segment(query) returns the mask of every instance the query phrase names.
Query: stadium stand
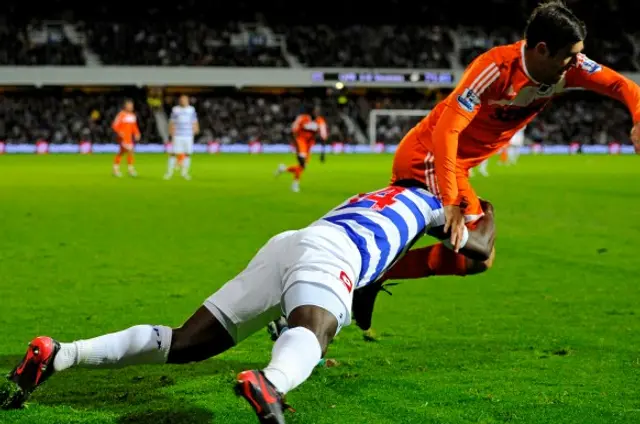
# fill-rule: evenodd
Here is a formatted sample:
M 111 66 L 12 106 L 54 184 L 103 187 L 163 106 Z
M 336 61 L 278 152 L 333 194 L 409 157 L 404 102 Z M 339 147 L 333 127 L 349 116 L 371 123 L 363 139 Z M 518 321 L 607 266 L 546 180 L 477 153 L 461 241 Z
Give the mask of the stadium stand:
M 102 63 L 111 65 L 198 66 L 254 66 L 285 67 L 297 64 L 314 67 L 332 66 L 353 67 L 463 67 L 481 52 L 498 44 L 517 40 L 521 36 L 526 17 L 538 1 L 533 0 L 474 2 L 461 7 L 455 3 L 421 4 L 404 0 L 395 0 L 385 3 L 384 14 L 361 13 L 372 5 L 359 1 L 345 2 L 330 0 L 312 11 L 292 6 L 284 0 L 273 1 L 267 12 L 256 14 L 256 2 L 245 0 L 226 5 L 223 10 L 212 5 L 191 0 L 159 6 L 140 3 L 127 5 L 128 14 L 124 17 L 118 3 L 72 5 L 62 0 L 55 0 L 34 12 L 23 5 L 12 5 L 0 23 L 0 64 L 45 64 L 78 65 L 86 62 L 85 48 L 96 54 Z M 584 17 L 589 29 L 586 52 L 595 60 L 620 70 L 639 70 L 640 38 L 636 25 L 630 17 L 640 13 L 640 5 L 631 3 L 568 1 L 578 15 Z M 18 24 L 34 13 L 40 14 L 38 23 Z M 360 24 L 354 26 L 352 16 L 358 16 Z M 487 8 L 501 12 L 487 15 Z
M 214 66 L 283 67 L 288 66 L 278 46 L 268 46 L 264 37 L 252 33 L 233 22 L 213 26 L 209 26 L 201 22 L 190 21 L 175 23 L 161 22 L 139 22 L 134 25 L 115 22 L 101 23 L 88 27 L 86 32 L 90 46 L 100 57 L 102 63 L 107 65 L 184 66 Z
M 9 143 L 32 142 L 43 139 L 53 143 L 64 143 L 84 141 L 101 142 L 112 142 L 115 136 L 110 127 L 113 119 L 119 110 L 125 97 L 124 93 L 91 93 L 67 92 L 60 89 L 36 90 L 5 92 L 0 96 L 0 139 Z M 142 97 L 125 93 L 134 99 L 143 142 L 160 142 L 153 117 L 149 108 Z
M 519 39 L 527 16 L 537 0 L 472 2 L 460 8 L 455 2 L 431 4 L 393 0 L 385 3 L 384 13 L 362 13 L 371 8 L 371 3 L 327 1 L 317 8 L 292 7 L 284 0 L 273 0 L 265 13 L 256 16 L 256 2 L 243 0 L 227 4 L 223 10 L 211 4 L 187 0 L 161 7 L 143 2 L 129 5 L 127 16 L 122 15 L 121 3 L 75 4 L 62 0 L 53 0 L 34 9 L 27 4 L 10 3 L 0 19 L 0 65 L 82 65 L 94 60 L 92 66 L 109 65 L 286 67 L 291 66 L 336 67 L 461 68 L 490 47 Z M 258 138 L 265 142 L 288 141 L 290 125 L 302 104 L 321 103 L 329 122 L 332 141 L 355 142 L 356 135 L 345 123 L 341 113 L 348 115 L 362 132 L 366 132 L 370 109 L 429 109 L 442 94 L 424 94 L 409 89 L 401 93 L 344 91 L 347 101 L 339 105 L 335 97 L 297 92 L 261 94 L 240 91 L 223 94 L 202 93 L 193 95 L 203 131 L 200 140 L 218 139 L 224 142 L 242 142 Z M 61 89 L 6 91 L 0 98 L 0 139 L 32 141 L 42 137 L 54 142 L 87 139 L 97 142 L 112 141 L 110 123 L 121 102 L 123 93 L 66 92 Z M 627 112 L 619 103 L 577 92 L 555 101 L 528 129 L 529 138 L 550 144 L 578 139 L 589 144 L 616 140 L 628 143 L 627 131 L 630 125 Z M 622 71 L 640 71 L 640 34 L 632 18 L 640 13 L 640 3 L 617 2 L 568 2 L 588 24 L 587 54 L 594 59 Z M 134 90 L 136 108 L 143 130 L 143 142 L 160 141 L 153 113 L 143 92 Z M 394 143 L 415 123 L 415 119 L 380 117 L 377 122 L 379 141 Z M 154 102 L 170 102 L 160 94 Z M 486 14 L 487 7 L 501 12 Z M 354 26 L 354 15 L 361 23 Z
M 624 106 L 617 101 L 606 99 L 592 93 L 584 92 L 574 92 L 556 99 L 527 128 L 526 133 L 529 141 L 547 144 L 567 144 L 574 141 L 584 144 L 606 144 L 612 142 L 630 144 L 629 133 L 632 123 L 628 112 Z M 359 124 L 367 123 L 368 112 L 371 108 L 386 109 L 428 109 L 434 106 L 436 99 L 420 99 L 411 98 L 403 99 L 396 96 L 373 100 L 362 97 L 358 99 Z M 398 143 L 402 137 L 419 120 L 415 118 L 399 117 L 379 117 L 377 121 L 378 141 L 388 144 Z
M 296 56 L 303 65 L 311 67 L 347 67 L 426 68 L 450 68 L 451 64 L 448 57 L 453 48 L 453 41 L 448 30 L 438 26 L 401 26 L 390 25 L 376 26 L 354 25 L 343 27 L 334 27 L 326 25 L 310 26 L 291 26 L 281 25 L 275 27 L 275 31 L 286 35 L 288 51 Z
M 222 143 L 245 142 L 256 140 L 266 143 L 287 143 L 291 141 L 291 126 L 303 106 L 317 104 L 321 106 L 322 113 L 328 121 L 329 129 L 329 142 L 337 141 L 351 143 L 353 138 L 340 116 L 338 105 L 330 99 L 310 96 L 306 97 L 287 94 L 282 95 L 272 94 L 232 94 L 225 96 L 215 96 L 203 94 L 193 97 L 193 103 L 198 111 L 202 132 L 199 138 L 201 142 L 212 140 L 218 140 Z M 173 102 L 169 101 L 166 106 L 168 115 Z
M 353 95 L 345 105 L 339 105 L 333 97 L 320 97 L 316 95 L 284 94 L 261 94 L 236 92 L 224 95 L 202 93 L 191 96 L 199 115 L 202 131 L 198 142 L 217 140 L 223 143 L 239 143 L 257 140 L 266 143 L 286 143 L 290 141 L 290 126 L 303 105 L 320 104 L 329 124 L 330 132 L 329 142 L 355 143 L 354 135 L 345 124 L 340 114 L 348 114 L 363 131 L 367 129 L 369 110 L 374 109 L 427 109 L 433 106 L 442 93 L 426 97 L 415 92 L 402 95 L 370 92 L 365 95 Z M 100 143 L 113 142 L 113 134 L 110 125 L 124 98 L 124 93 L 87 93 L 44 90 L 4 92 L 0 99 L 0 139 L 9 142 L 26 142 L 44 139 L 54 143 L 76 142 L 84 140 Z M 584 92 L 570 94 L 556 100 L 527 128 L 527 135 L 533 141 L 549 144 L 560 144 L 576 141 L 586 144 L 605 144 L 613 141 L 629 143 L 628 133 L 631 123 L 627 110 L 616 101 L 605 99 L 593 94 Z M 400 117 L 380 117 L 377 121 L 378 142 L 397 143 L 419 119 Z M 142 143 L 163 141 L 157 130 L 152 111 L 142 94 L 126 94 L 134 98 L 142 133 Z M 167 114 L 174 103 L 173 97 L 164 97 Z
M 0 20 L 0 65 L 29 66 L 54 65 L 85 65 L 81 47 L 73 44 L 59 28 L 52 27 L 46 29 L 38 25 L 18 25 Z

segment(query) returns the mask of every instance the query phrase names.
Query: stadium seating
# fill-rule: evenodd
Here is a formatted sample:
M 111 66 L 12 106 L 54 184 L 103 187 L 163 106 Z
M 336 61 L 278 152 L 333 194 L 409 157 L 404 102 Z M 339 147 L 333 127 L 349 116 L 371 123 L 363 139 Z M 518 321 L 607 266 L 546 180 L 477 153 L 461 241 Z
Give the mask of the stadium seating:
M 321 105 L 322 113 L 327 120 L 329 127 L 329 142 L 337 141 L 351 143 L 353 138 L 340 116 L 337 104 L 329 99 L 324 99 L 291 95 L 276 95 L 272 94 L 258 95 L 239 95 L 217 96 L 202 94 L 193 97 L 193 103 L 199 115 L 201 134 L 198 138 L 202 142 L 213 140 L 217 140 L 224 144 L 256 140 L 266 143 L 289 143 L 291 139 L 291 126 L 303 105 L 316 104 Z M 167 103 L 167 115 L 170 114 L 172 103 Z
M 330 134 L 329 142 L 356 143 L 356 135 L 345 123 L 340 114 L 348 115 L 358 128 L 366 135 L 370 109 L 430 109 L 435 103 L 439 96 L 425 97 L 413 93 L 404 95 L 376 93 L 350 96 L 348 104 L 339 105 L 334 97 L 323 98 L 310 94 L 244 94 L 237 92 L 224 95 L 206 93 L 193 95 L 192 99 L 199 115 L 202 132 L 198 138 L 199 142 L 217 140 L 223 143 L 247 142 L 257 140 L 266 143 L 287 143 L 291 140 L 290 127 L 303 105 L 320 104 L 329 125 Z M 32 142 L 43 139 L 56 143 L 76 142 L 86 140 L 101 143 L 114 141 L 110 125 L 124 98 L 124 93 L 88 93 L 30 90 L 19 92 L 7 92 L 0 96 L 0 140 L 12 142 Z M 590 144 L 602 144 L 614 141 L 629 143 L 630 117 L 624 106 L 617 102 L 584 92 L 571 94 L 555 100 L 526 130 L 530 140 L 551 144 L 562 144 L 574 141 Z M 415 117 L 381 117 L 377 119 L 376 131 L 379 142 L 398 143 L 402 137 L 419 119 Z M 128 93 L 135 101 L 143 143 L 164 141 L 157 130 L 154 116 L 142 93 Z M 165 108 L 168 116 L 175 99 L 168 95 L 165 99 Z
M 299 64 L 316 67 L 463 67 L 480 53 L 498 44 L 515 41 L 521 37 L 528 13 L 538 0 L 475 2 L 460 8 L 454 3 L 433 5 L 395 0 L 385 5 L 385 25 L 380 25 L 373 14 L 359 13 L 371 6 L 358 0 L 348 4 L 331 0 L 311 12 L 303 8 L 292 8 L 283 0 L 271 2 L 269 10 L 259 15 L 253 11 L 259 10 L 251 0 L 235 2 L 222 10 L 210 4 L 189 0 L 160 7 L 136 3 L 128 9 L 133 19 L 123 17 L 116 3 L 72 5 L 62 0 L 55 0 L 36 11 L 42 16 L 37 24 L 14 24 L 30 19 L 33 12 L 26 6 L 10 11 L 4 21 L 0 17 L 0 64 L 33 64 L 80 65 L 86 63 L 85 47 L 106 65 L 205 66 L 234 66 L 285 67 Z M 585 52 L 594 59 L 619 70 L 640 71 L 640 37 L 631 16 L 636 16 L 639 6 L 632 4 L 619 6 L 616 2 L 570 2 L 575 11 L 587 21 L 589 32 Z M 353 24 L 352 16 L 359 16 L 359 24 Z M 487 14 L 487 10 L 495 10 L 501 13 Z
M 120 93 L 71 93 L 28 91 L 24 92 L 9 92 L 0 97 L 0 140 L 11 142 L 33 142 L 42 139 L 55 143 L 65 143 L 85 140 L 101 143 L 113 142 L 114 138 L 110 125 L 121 105 L 124 95 Z M 216 96 L 203 94 L 194 96 L 194 103 L 199 115 L 202 132 L 198 138 L 200 142 L 215 140 L 225 143 L 247 142 L 253 140 L 259 140 L 266 143 L 288 143 L 291 139 L 290 126 L 303 105 L 319 103 L 329 124 L 329 141 L 353 142 L 353 137 L 340 117 L 337 104 L 333 101 L 310 97 L 306 98 L 292 95 L 240 95 Z M 134 96 L 139 124 L 142 134 L 142 143 L 164 142 L 157 130 L 154 116 L 143 95 Z M 174 100 L 167 96 L 166 110 L 168 116 Z
M 520 38 L 529 12 L 538 0 L 472 2 L 462 9 L 455 2 L 431 4 L 392 0 L 385 4 L 384 19 L 391 24 L 382 25 L 373 14 L 362 13 L 371 4 L 356 0 L 348 3 L 328 0 L 319 8 L 292 8 L 285 0 L 274 0 L 263 14 L 255 15 L 255 4 L 250 0 L 235 1 L 223 10 L 211 4 L 187 0 L 161 7 L 140 3 L 132 4 L 125 19 L 116 3 L 70 5 L 66 0 L 53 0 L 33 10 L 28 4 L 11 4 L 0 19 L 0 65 L 83 65 L 93 59 L 106 65 L 286 67 L 297 64 L 315 67 L 389 67 L 402 68 L 463 67 L 479 54 L 495 45 L 512 42 Z M 194 96 L 202 127 L 201 140 L 220 139 L 223 143 L 259 139 L 264 142 L 288 142 L 290 125 L 303 104 L 321 103 L 329 123 L 331 141 L 355 142 L 357 134 L 346 125 L 340 114 L 349 116 L 362 133 L 366 134 L 370 109 L 429 109 L 438 99 L 411 91 L 402 93 L 347 93 L 349 101 L 338 106 L 337 100 L 305 93 L 263 94 L 200 94 Z M 42 137 L 54 142 L 77 141 L 83 139 L 104 142 L 112 141 L 111 120 L 121 104 L 122 95 L 117 93 L 70 93 L 60 90 L 9 92 L 0 98 L 0 139 L 33 141 Z M 531 138 L 545 142 L 567 142 L 573 139 L 593 143 L 615 140 L 627 142 L 630 123 L 626 110 L 618 103 L 582 93 L 557 100 L 527 129 Z M 640 36 L 633 19 L 640 5 L 615 2 L 570 2 L 580 17 L 585 15 L 589 30 L 587 53 L 594 59 L 620 70 L 640 71 Z M 377 120 L 377 134 L 381 142 L 394 143 L 415 124 L 416 119 L 383 117 Z M 137 111 L 143 131 L 143 142 L 162 141 L 144 94 L 134 89 Z M 501 13 L 486 14 L 492 8 Z M 512 18 L 506 23 L 503 14 Z
M 39 66 L 44 65 L 85 65 L 81 47 L 71 43 L 62 31 L 52 29 L 48 32 L 33 26 L 21 26 L 8 23 L 0 24 L 0 65 L 28 66 L 33 65 Z
M 283 67 L 287 65 L 278 46 L 269 47 L 262 37 L 252 35 L 240 30 L 237 23 L 220 24 L 215 26 L 209 26 L 200 22 L 186 21 L 177 23 L 163 22 L 136 22 L 136 24 L 112 22 L 88 26 L 86 32 L 91 49 L 99 55 L 103 64 L 110 65 L 181 66 L 212 66 Z M 246 45 L 234 40 L 241 38 L 246 35 Z
M 359 67 L 418 68 L 448 68 L 452 66 L 447 55 L 452 51 L 453 42 L 448 30 L 438 26 L 396 26 L 392 25 L 376 26 L 353 25 L 344 27 L 334 27 L 326 25 L 310 26 L 294 26 L 282 25 L 275 27 L 275 31 L 285 35 L 289 52 L 296 56 L 303 65 L 311 67 Z
M 84 140 L 96 142 L 111 142 L 116 138 L 110 126 L 121 106 L 124 98 L 123 94 L 94 94 L 53 92 L 29 91 L 23 92 L 9 92 L 0 97 L 0 140 L 10 142 L 34 142 L 41 139 L 54 143 L 74 143 Z M 144 102 L 142 97 L 135 98 L 137 115 L 142 137 L 141 142 L 160 142 L 154 119 L 149 108 Z
M 632 127 L 632 121 L 628 111 L 622 104 L 614 100 L 606 99 L 591 93 L 575 93 L 556 100 L 547 108 L 543 111 L 527 129 L 527 136 L 534 141 L 549 144 L 565 144 L 576 141 L 585 144 L 606 144 L 612 142 L 619 142 L 625 144 L 630 144 L 629 132 Z

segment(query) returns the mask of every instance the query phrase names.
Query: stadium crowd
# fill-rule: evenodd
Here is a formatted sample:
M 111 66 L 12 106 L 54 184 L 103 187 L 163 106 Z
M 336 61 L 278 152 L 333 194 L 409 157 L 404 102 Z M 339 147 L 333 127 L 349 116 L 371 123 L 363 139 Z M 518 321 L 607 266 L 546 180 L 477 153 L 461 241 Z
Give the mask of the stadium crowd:
M 329 126 L 329 142 L 357 143 L 356 130 L 367 134 L 369 112 L 373 109 L 430 109 L 442 94 L 425 98 L 414 93 L 406 96 L 372 93 L 350 96 L 346 104 L 339 104 L 334 97 L 320 97 L 316 95 L 282 94 L 240 94 L 216 95 L 203 93 L 191 96 L 198 113 L 202 131 L 197 140 L 204 143 L 215 140 L 225 143 L 257 141 L 268 143 L 288 143 L 291 139 L 290 126 L 303 106 L 320 105 Z M 42 139 L 55 143 L 76 142 L 86 140 L 101 143 L 112 142 L 115 138 L 110 126 L 124 98 L 122 93 L 28 92 L 6 92 L 0 95 L 0 140 L 11 142 L 31 142 Z M 631 127 L 630 116 L 622 104 L 588 93 L 573 93 L 555 100 L 527 129 L 527 136 L 532 141 L 550 144 L 561 144 L 576 141 L 587 144 L 604 144 L 614 141 L 629 143 L 628 132 Z M 153 112 L 142 92 L 126 94 L 134 99 L 143 143 L 162 142 L 163 138 L 158 131 Z M 376 121 L 378 142 L 395 143 L 421 118 L 380 116 Z M 174 102 L 174 97 L 168 96 L 164 98 L 167 117 Z M 349 116 L 358 129 L 349 128 L 342 115 Z
M 359 0 L 348 3 L 328 0 L 318 8 L 293 8 L 284 0 L 273 0 L 268 11 L 258 15 L 253 0 L 239 0 L 222 9 L 194 0 L 186 0 L 161 7 L 140 3 L 130 4 L 126 19 L 117 4 L 72 4 L 65 0 L 53 0 L 35 9 L 28 4 L 9 3 L 0 19 L 0 65 L 82 65 L 92 60 L 108 65 L 151 65 L 284 67 L 288 66 L 337 67 L 455 68 L 464 66 L 484 50 L 519 39 L 527 16 L 538 0 L 471 2 L 462 9 L 457 3 L 432 3 L 389 0 L 383 14 L 362 13 L 372 5 Z M 306 93 L 262 94 L 199 94 L 192 97 L 201 120 L 201 141 L 217 139 L 225 143 L 260 139 L 265 142 L 289 141 L 291 123 L 303 105 L 320 104 L 330 126 L 330 141 L 356 142 L 358 132 L 366 135 L 370 109 L 430 109 L 440 97 L 408 91 L 400 95 L 380 92 L 346 93 L 348 101 L 338 104 L 335 98 Z M 46 139 L 55 143 L 84 140 L 107 143 L 114 138 L 110 125 L 125 94 L 121 93 L 74 93 L 58 90 L 6 91 L 0 98 L 0 140 L 19 141 Z M 576 139 L 588 143 L 601 143 L 613 140 L 628 142 L 627 133 L 630 124 L 627 111 L 618 103 L 581 93 L 556 100 L 527 130 L 530 139 L 547 143 L 567 142 Z M 594 59 L 620 70 L 640 71 L 640 34 L 633 18 L 640 12 L 640 4 L 619 1 L 593 2 L 570 0 L 566 1 L 588 23 L 587 53 Z M 134 97 L 144 142 L 162 141 L 150 103 L 141 89 L 126 95 Z M 385 143 L 396 143 L 419 118 L 381 116 L 377 121 L 377 137 Z M 347 125 L 345 116 L 350 117 L 356 128 Z M 355 15 L 361 23 L 353 25 Z
M 115 134 L 111 129 L 111 124 L 122 104 L 124 96 L 116 94 L 105 94 L 67 93 L 58 91 L 54 93 L 48 90 L 42 92 L 30 90 L 26 92 L 6 92 L 0 95 L 0 140 L 11 143 L 32 142 L 44 140 L 57 144 L 84 141 L 107 143 L 115 140 Z M 136 112 L 142 137 L 147 142 L 156 142 L 161 141 L 150 109 L 141 98 L 136 98 Z
M 62 0 L 54 0 L 35 11 L 26 5 L 10 4 L 0 20 L 0 64 L 43 64 L 78 65 L 86 62 L 85 47 L 95 53 L 101 62 L 108 65 L 260 66 L 288 67 L 298 63 L 304 66 L 381 67 L 449 67 L 465 66 L 481 52 L 496 45 L 517 40 L 522 33 L 526 16 L 539 0 L 493 0 L 466 4 L 461 8 L 455 3 L 424 4 L 405 0 L 394 0 L 387 3 L 383 14 L 362 13 L 372 7 L 359 0 L 347 3 L 329 0 L 311 11 L 304 8 L 293 8 L 283 0 L 273 1 L 267 12 L 256 14 L 254 10 L 263 10 L 250 0 L 235 2 L 222 9 L 194 0 L 187 0 L 161 7 L 138 3 L 129 5 L 126 18 L 116 4 L 71 4 Z M 568 0 L 569 5 L 589 24 L 586 52 L 591 58 L 620 70 L 640 71 L 640 34 L 632 17 L 640 13 L 639 4 L 614 0 L 599 2 Z M 361 24 L 353 25 L 353 16 L 358 16 Z M 295 59 L 292 63 L 285 52 Z M 42 15 L 35 21 L 34 14 Z
M 314 105 L 320 106 L 322 113 L 327 120 L 329 132 L 328 142 L 353 142 L 353 134 L 346 126 L 340 115 L 339 106 L 329 98 L 309 97 L 290 95 L 260 94 L 262 95 L 237 95 L 221 96 L 201 95 L 192 97 L 192 102 L 198 111 L 200 126 L 202 130 L 199 140 L 205 142 L 212 140 L 218 140 L 224 144 L 236 142 L 246 142 L 254 140 L 268 143 L 289 142 L 291 138 L 291 126 L 297 115 L 301 112 L 303 107 L 309 109 Z M 167 103 L 167 112 L 174 103 Z

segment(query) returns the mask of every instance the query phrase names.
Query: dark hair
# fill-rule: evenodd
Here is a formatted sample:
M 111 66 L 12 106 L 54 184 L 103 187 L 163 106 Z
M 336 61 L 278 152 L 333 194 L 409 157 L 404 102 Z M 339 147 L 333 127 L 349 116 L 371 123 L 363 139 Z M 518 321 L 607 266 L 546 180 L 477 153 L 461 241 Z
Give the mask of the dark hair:
M 125 98 L 123 102 L 124 106 L 125 105 L 128 103 L 134 103 L 132 98 Z
M 573 13 L 562 1 L 556 0 L 552 0 L 539 4 L 533 11 L 527 23 L 524 36 L 527 44 L 527 48 L 534 48 L 539 42 L 544 42 L 547 46 L 551 55 L 555 55 L 559 50 L 567 46 L 582 41 L 586 38 L 587 31 L 584 22 L 577 18 Z

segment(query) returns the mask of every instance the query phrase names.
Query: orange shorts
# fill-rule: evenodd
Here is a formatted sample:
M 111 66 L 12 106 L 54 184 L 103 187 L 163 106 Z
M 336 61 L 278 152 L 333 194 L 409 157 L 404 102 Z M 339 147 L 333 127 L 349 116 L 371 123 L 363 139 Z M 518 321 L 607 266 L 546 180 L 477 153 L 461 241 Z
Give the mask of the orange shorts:
M 296 155 L 302 158 L 307 162 L 310 158 L 311 154 L 311 150 L 312 144 L 304 140 L 298 139 L 296 139 L 294 145 L 295 150 L 296 148 Z
M 129 151 L 133 151 L 135 145 L 133 144 L 135 143 L 121 142 L 120 143 L 119 154 L 121 154 L 125 153 Z
M 430 192 L 439 197 L 439 191 L 435 169 L 434 158 L 433 153 L 426 149 L 420 141 L 416 129 L 411 129 L 401 141 L 394 155 L 392 170 L 392 183 L 399 180 L 414 180 L 419 182 L 425 186 Z M 478 197 L 471 185 L 468 178 L 468 171 L 460 172 L 457 176 L 457 180 L 460 204 L 463 212 L 468 223 L 473 222 L 481 218 L 484 214 Z

